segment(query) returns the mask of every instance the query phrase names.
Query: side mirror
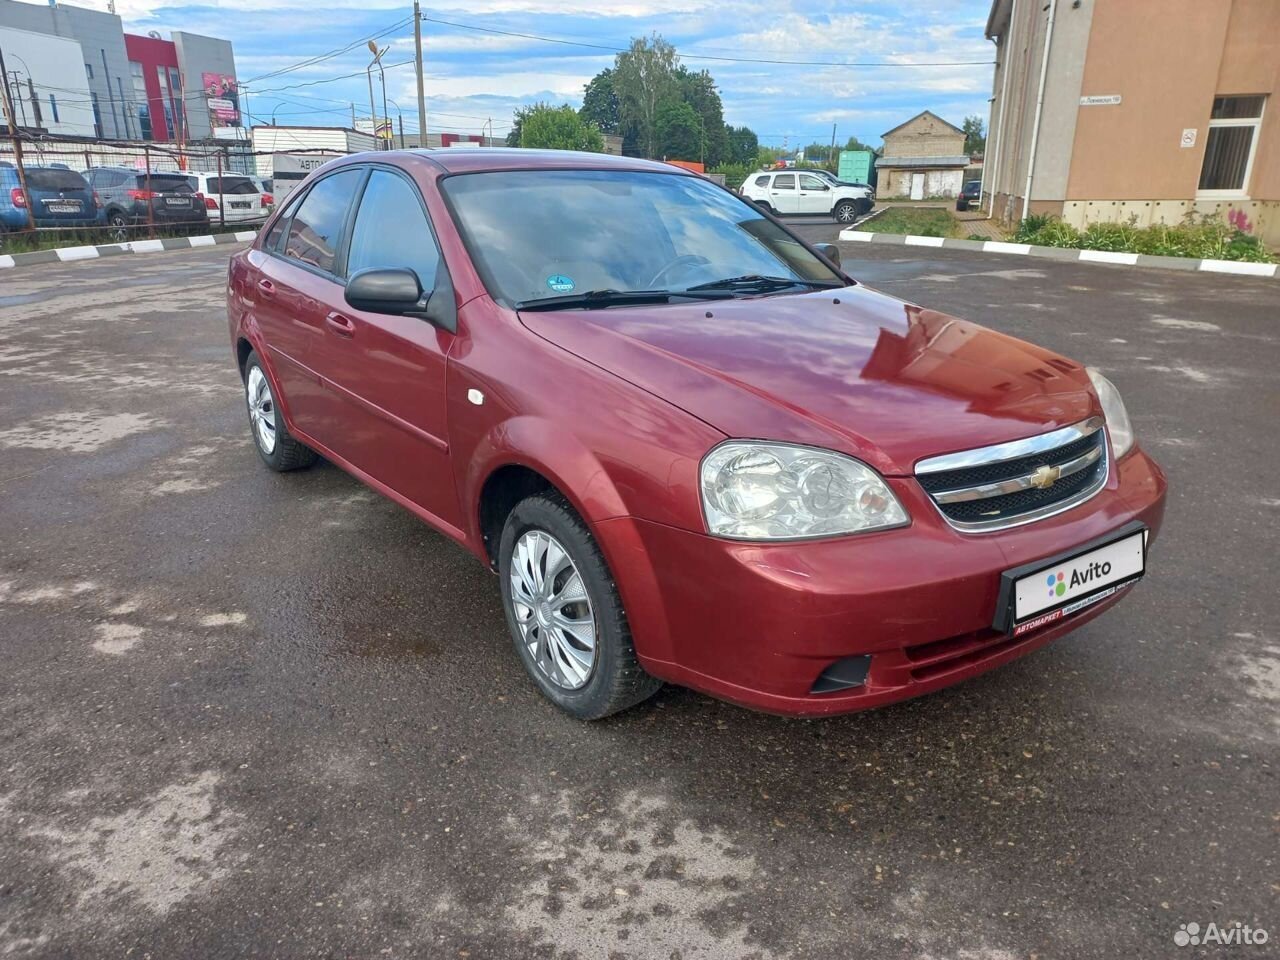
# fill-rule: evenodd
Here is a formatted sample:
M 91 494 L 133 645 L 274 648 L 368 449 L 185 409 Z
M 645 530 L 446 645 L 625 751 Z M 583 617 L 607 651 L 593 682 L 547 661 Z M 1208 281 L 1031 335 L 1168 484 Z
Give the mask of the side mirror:
M 372 268 L 360 271 L 349 278 L 345 291 L 345 298 L 348 304 L 358 310 L 375 313 L 418 317 L 454 334 L 457 329 L 457 313 L 454 292 L 450 279 L 442 264 L 432 290 L 424 292 L 419 278 L 414 270 L 406 268 Z
M 837 267 L 841 267 L 841 256 L 838 248 L 834 243 L 814 243 L 813 248 L 830 262 Z

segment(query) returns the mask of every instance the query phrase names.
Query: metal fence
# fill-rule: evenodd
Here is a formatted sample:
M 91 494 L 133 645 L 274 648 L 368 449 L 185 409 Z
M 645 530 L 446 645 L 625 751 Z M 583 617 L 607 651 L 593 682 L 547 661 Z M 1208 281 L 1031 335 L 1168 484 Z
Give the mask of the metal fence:
M 254 229 L 272 212 L 270 184 L 274 153 L 252 151 L 247 144 L 220 142 L 189 144 L 108 141 L 49 137 L 5 137 L 0 124 L 0 250 L 37 248 L 75 243 L 117 243 L 137 239 Z M 257 189 L 250 193 L 243 178 L 249 178 Z

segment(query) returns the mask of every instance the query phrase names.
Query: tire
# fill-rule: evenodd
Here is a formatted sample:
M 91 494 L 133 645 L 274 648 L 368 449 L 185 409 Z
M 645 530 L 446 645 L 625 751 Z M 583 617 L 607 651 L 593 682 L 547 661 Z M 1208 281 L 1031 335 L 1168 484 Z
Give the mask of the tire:
M 245 395 L 251 435 L 256 450 L 263 461 L 272 471 L 283 472 L 310 467 L 319 458 L 316 453 L 292 437 L 285 425 L 279 404 L 275 402 L 274 388 L 256 353 L 251 351 L 245 365 Z
M 123 243 L 131 239 L 131 234 L 129 222 L 122 212 L 117 210 L 108 213 L 107 220 L 110 241 L 117 243 Z
M 508 515 L 499 544 L 499 570 L 503 604 L 512 639 L 522 663 L 543 694 L 568 714 L 583 720 L 600 719 L 640 703 L 654 694 L 663 684 L 641 669 L 615 581 L 586 525 L 566 501 L 556 494 L 538 494 L 521 501 Z M 548 561 L 557 565 L 547 592 L 574 599 L 557 607 L 529 585 L 545 576 Z M 581 639 L 590 623 L 590 664 L 583 665 L 588 653 Z M 579 624 L 572 632 L 554 627 L 555 622 Z M 548 547 L 540 555 L 536 549 L 539 542 Z M 549 544 L 565 552 L 562 560 Z
M 843 200 L 837 203 L 833 211 L 833 216 L 836 222 L 842 224 L 851 224 L 858 219 L 858 204 L 852 200 Z

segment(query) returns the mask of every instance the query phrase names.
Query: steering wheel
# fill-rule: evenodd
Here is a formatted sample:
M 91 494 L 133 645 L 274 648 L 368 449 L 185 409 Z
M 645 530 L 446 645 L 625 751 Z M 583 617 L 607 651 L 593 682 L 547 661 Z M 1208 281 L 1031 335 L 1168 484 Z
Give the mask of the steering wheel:
M 648 287 L 658 287 L 662 279 L 671 271 L 682 266 L 696 266 L 708 264 L 712 261 L 700 255 L 686 254 L 677 257 L 666 264 L 657 271 L 648 283 Z

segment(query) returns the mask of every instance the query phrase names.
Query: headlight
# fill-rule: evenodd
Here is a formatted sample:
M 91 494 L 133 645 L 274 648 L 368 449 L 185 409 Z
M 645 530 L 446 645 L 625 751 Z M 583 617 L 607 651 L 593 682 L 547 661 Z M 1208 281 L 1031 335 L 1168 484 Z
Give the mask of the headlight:
M 1114 455 L 1117 460 L 1130 450 L 1134 443 L 1134 434 L 1126 408 L 1116 387 L 1104 376 L 1094 368 L 1087 368 L 1087 372 L 1098 395 L 1110 435 Z
M 701 464 L 700 485 L 708 530 L 712 535 L 744 540 L 776 540 L 830 536 L 898 526 L 908 523 L 907 513 L 882 478 L 874 470 L 849 457 L 816 448 L 748 441 L 729 441 L 713 449 Z

